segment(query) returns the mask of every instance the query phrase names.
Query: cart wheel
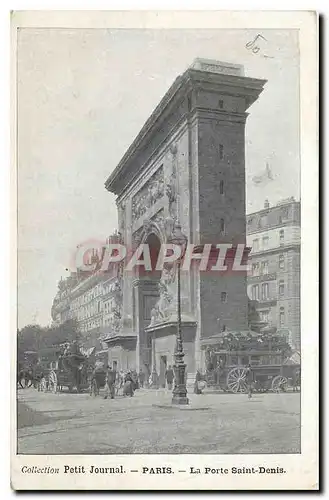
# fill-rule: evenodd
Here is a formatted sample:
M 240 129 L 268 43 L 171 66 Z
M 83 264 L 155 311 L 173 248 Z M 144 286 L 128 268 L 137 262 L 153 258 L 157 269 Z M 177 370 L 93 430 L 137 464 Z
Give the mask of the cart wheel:
M 234 368 L 228 373 L 227 378 L 227 386 L 228 390 L 234 393 L 246 393 L 247 391 L 247 386 L 245 378 L 246 378 L 246 369 L 237 367 L 235 368 Z
M 286 392 L 288 385 L 288 379 L 285 377 L 281 375 L 278 375 L 274 377 L 272 381 L 272 391 L 275 392 Z

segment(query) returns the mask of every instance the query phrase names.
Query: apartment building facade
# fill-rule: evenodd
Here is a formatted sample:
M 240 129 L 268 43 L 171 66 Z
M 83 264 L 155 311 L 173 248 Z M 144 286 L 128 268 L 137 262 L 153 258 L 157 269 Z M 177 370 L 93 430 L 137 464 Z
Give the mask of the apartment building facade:
M 259 315 L 259 320 L 271 328 L 275 328 L 287 334 L 290 341 L 296 349 L 300 349 L 300 202 L 290 197 L 271 207 L 266 199 L 263 210 L 247 215 L 247 245 L 251 247 L 250 258 L 250 272 L 248 278 L 248 296 L 253 302 Z
M 104 272 L 100 269 L 103 256 L 95 251 L 92 255 L 90 263 L 94 263 L 96 268 L 92 273 L 87 273 L 79 271 L 71 273 L 66 279 L 61 279 L 58 285 L 58 290 L 54 299 L 51 312 L 52 319 L 55 324 L 61 324 L 70 319 L 75 319 L 78 323 L 80 332 L 82 333 L 82 342 L 85 347 L 91 347 L 95 346 L 98 350 L 107 348 L 104 340 L 114 336 L 119 328 L 121 315 L 121 282 L 118 270 L 114 268 L 111 273 Z M 109 238 L 108 243 L 113 241 L 113 237 Z

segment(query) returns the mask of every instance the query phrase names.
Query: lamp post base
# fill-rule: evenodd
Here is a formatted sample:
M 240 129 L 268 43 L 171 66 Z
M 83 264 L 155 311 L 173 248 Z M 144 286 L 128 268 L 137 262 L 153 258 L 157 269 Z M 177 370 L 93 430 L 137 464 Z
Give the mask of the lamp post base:
M 189 404 L 189 400 L 186 396 L 174 395 L 173 394 L 172 400 L 172 404 L 175 405 L 187 405 Z
M 186 365 L 182 361 L 183 353 L 175 353 L 176 357 L 178 358 L 177 362 L 174 366 L 175 378 L 175 385 L 172 396 L 172 404 L 181 405 L 189 405 L 189 400 L 187 396 L 187 391 L 185 377 L 185 373 Z

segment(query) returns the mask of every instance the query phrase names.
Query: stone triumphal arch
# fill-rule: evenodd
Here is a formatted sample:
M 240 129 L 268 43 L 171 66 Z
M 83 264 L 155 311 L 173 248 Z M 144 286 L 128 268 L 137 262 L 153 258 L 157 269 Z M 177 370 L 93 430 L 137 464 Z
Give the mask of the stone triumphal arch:
M 248 108 L 255 102 L 262 91 L 266 81 L 244 77 L 242 66 L 214 61 L 197 59 L 172 85 L 106 182 L 106 188 L 117 195 L 119 230 L 124 244 L 132 250 L 142 243 L 148 243 L 155 257 L 161 244 L 168 241 L 176 224 L 180 224 L 188 242 L 196 245 L 226 243 L 234 245 L 246 243 L 245 214 L 245 126 Z M 125 352 L 126 368 L 142 369 L 151 372 L 154 366 L 162 379 L 166 365 L 173 363 L 177 317 L 176 276 L 171 269 L 146 273 L 123 271 L 123 302 L 120 334 L 108 339 L 110 363 L 115 359 L 120 364 L 120 351 Z M 247 330 L 247 303 L 246 276 L 242 273 L 223 275 L 203 273 L 194 267 L 182 274 L 181 292 L 183 341 L 187 371 L 192 374 L 202 363 L 202 340 L 222 330 Z

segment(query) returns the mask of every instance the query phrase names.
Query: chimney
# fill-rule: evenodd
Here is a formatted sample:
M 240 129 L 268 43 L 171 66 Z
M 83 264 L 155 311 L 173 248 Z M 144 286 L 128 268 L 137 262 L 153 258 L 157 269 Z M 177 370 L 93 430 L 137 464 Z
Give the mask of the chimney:
M 269 200 L 267 199 L 265 199 L 264 206 L 265 210 L 266 209 L 270 208 Z

